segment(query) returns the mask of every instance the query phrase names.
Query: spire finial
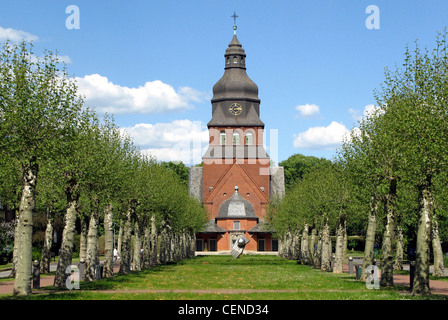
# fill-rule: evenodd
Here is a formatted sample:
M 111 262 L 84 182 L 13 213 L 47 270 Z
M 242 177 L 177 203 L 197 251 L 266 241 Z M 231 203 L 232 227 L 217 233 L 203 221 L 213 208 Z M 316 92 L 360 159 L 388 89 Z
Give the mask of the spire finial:
M 237 14 L 236 16 L 236 11 L 233 12 L 235 13 L 231 16 L 234 20 L 234 24 L 233 28 L 234 30 L 234 34 L 236 34 L 237 27 L 236 24 L 236 18 L 238 18 Z

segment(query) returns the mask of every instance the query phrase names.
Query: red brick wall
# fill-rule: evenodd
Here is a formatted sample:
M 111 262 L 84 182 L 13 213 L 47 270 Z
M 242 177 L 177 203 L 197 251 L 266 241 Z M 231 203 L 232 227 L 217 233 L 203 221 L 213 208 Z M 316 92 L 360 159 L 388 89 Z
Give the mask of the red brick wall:
M 235 186 L 238 186 L 238 192 L 242 197 L 251 202 L 254 208 L 255 214 L 258 218 L 265 218 L 265 207 L 269 201 L 270 195 L 270 190 L 269 159 L 223 159 L 221 164 L 219 161 L 211 163 L 203 162 L 203 205 L 207 208 L 209 215 L 209 219 L 217 218 L 221 204 L 232 196 L 235 191 Z M 228 127 L 224 128 L 209 128 L 210 142 L 211 145 L 218 145 L 220 132 L 225 130 L 226 134 L 226 145 L 232 145 L 232 133 L 237 130 L 240 134 L 240 145 L 244 145 L 245 141 L 244 137 L 247 132 L 252 132 L 253 136 L 253 144 L 263 145 L 263 128 L 259 127 L 245 128 L 239 128 Z M 246 230 L 244 236 L 250 240 L 245 249 L 249 251 L 256 251 L 258 246 L 256 234 L 249 234 L 247 231 L 257 225 L 257 219 L 218 219 L 217 224 L 226 230 L 233 230 L 233 221 L 237 220 L 240 221 L 240 230 Z M 217 235 L 217 250 L 231 250 L 231 234 L 227 232 L 222 235 Z M 265 240 L 265 251 L 271 250 L 270 239 L 270 235 L 264 235 Z
M 235 186 L 238 186 L 238 191 L 241 196 L 250 202 L 254 207 L 255 213 L 257 217 L 262 218 L 265 216 L 265 207 L 269 200 L 270 190 L 270 176 L 266 174 L 260 174 L 260 169 L 269 170 L 269 164 L 263 164 L 258 162 L 255 164 L 248 164 L 248 160 L 244 158 L 244 164 L 237 164 L 234 159 L 234 165 L 224 164 L 210 164 L 208 165 L 204 163 L 203 168 L 203 193 L 204 205 L 207 209 L 209 213 L 209 219 L 215 218 L 218 215 L 221 204 L 232 196 L 235 191 Z M 261 188 L 265 188 L 263 192 Z M 210 187 L 213 187 L 210 192 Z

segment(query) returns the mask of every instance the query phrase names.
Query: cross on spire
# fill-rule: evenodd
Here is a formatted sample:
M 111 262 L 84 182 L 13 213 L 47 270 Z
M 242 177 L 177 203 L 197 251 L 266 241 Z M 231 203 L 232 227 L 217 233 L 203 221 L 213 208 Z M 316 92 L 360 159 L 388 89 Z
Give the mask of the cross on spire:
M 236 25 L 236 18 L 238 18 L 238 15 L 237 17 L 235 10 L 234 13 L 231 17 L 234 19 L 234 25 Z

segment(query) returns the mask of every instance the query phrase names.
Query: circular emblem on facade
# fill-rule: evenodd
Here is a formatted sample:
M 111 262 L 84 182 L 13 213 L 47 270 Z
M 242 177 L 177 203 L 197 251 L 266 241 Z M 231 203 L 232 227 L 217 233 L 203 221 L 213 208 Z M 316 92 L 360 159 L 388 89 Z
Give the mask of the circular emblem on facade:
M 236 116 L 237 115 L 239 115 L 242 111 L 242 107 L 241 105 L 237 103 L 234 103 L 230 105 L 229 110 L 230 113 Z

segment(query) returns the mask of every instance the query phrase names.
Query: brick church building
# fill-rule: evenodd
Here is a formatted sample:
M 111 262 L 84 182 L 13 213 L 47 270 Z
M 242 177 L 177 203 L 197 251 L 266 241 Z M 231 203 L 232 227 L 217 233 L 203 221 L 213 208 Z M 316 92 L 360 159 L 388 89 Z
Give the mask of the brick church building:
M 266 213 L 265 209 L 272 195 L 276 194 L 280 196 L 284 194 L 284 177 L 283 168 L 270 166 L 270 158 L 263 145 L 263 133 L 265 125 L 260 118 L 260 100 L 258 96 L 258 86 L 246 75 L 246 54 L 236 35 L 236 26 L 234 26 L 234 35 L 224 55 L 225 60 L 224 75 L 213 87 L 212 110 L 212 117 L 208 124 L 209 134 L 209 146 L 202 158 L 204 167 L 191 167 L 189 181 L 190 194 L 200 200 L 208 211 L 209 219 L 205 229 L 196 235 L 196 251 L 228 251 L 239 236 L 243 235 L 250 240 L 245 249 L 247 251 L 278 251 L 278 241 L 272 237 L 272 232 L 265 227 L 264 220 Z

